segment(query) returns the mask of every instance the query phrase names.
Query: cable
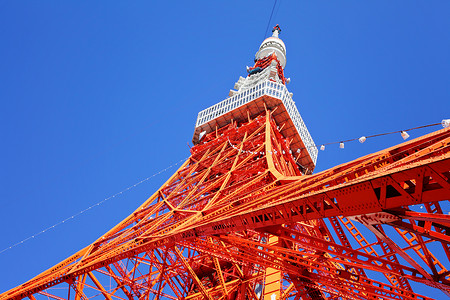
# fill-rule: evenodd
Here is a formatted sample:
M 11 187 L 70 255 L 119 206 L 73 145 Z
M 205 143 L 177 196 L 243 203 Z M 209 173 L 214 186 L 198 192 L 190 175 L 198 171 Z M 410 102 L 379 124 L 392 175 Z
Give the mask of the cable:
M 440 123 L 435 123 L 433 124 L 425 125 L 412 128 L 408 129 L 390 132 L 377 134 L 373 135 L 366 136 L 366 138 L 370 138 L 375 137 L 387 135 L 398 133 L 405 132 L 413 130 L 418 129 L 435 126 L 440 125 L 442 124 Z M 348 142 L 357 140 L 360 138 L 354 138 L 352 139 L 344 140 L 337 142 L 333 142 L 322 144 L 319 145 L 328 145 Z
M 23 240 L 4 249 L 0 251 L 0 254 L 25 242 L 35 237 L 44 233 L 49 230 L 58 226 L 90 210 L 95 207 L 100 205 L 109 200 L 116 197 L 141 184 L 162 173 L 179 164 L 183 162 L 189 158 L 185 158 L 148 177 L 142 180 L 111 196 L 106 198 L 99 202 L 73 215 L 47 228 L 28 237 Z
M 35 237 L 44 233 L 49 230 L 66 222 L 74 218 L 95 207 L 100 205 L 109 200 L 116 197 L 133 188 L 141 184 L 162 173 L 186 160 L 189 158 L 185 158 L 156 173 L 121 191 L 73 215 L 31 236 L 15 244 L 0 251 L 0 254 L 25 242 Z M 370 138 L 387 135 L 398 133 L 405 132 L 418 129 L 440 125 L 443 123 L 433 123 L 435 124 L 430 124 L 397 131 L 382 133 L 366 136 L 365 139 Z M 351 139 L 343 140 L 336 142 L 332 142 L 320 144 L 321 147 L 327 145 L 337 144 L 359 140 L 359 138 L 355 138 Z M 235 149 L 247 153 L 256 154 L 259 152 L 256 152 L 241 150 L 232 144 L 228 138 L 228 143 Z M 317 148 L 318 145 L 308 147 L 311 148 Z M 302 150 L 307 148 L 298 148 Z M 276 149 L 274 152 L 277 153 Z
M 265 34 L 263 38 L 264 41 L 266 37 L 267 36 L 267 32 L 269 28 L 271 22 L 275 7 L 276 7 L 277 1 L 278 0 L 275 0 L 275 2 L 271 12 L 270 16 L 266 29 Z
M 363 143 L 366 139 L 375 137 L 388 135 L 397 133 L 401 133 L 413 130 L 430 127 L 435 126 L 441 125 L 444 123 L 433 123 L 435 124 L 431 124 L 420 126 L 415 127 L 403 130 L 401 130 L 390 132 L 382 133 L 366 136 L 365 135 Z M 360 138 L 356 138 L 344 140 L 342 140 L 335 142 L 331 142 L 317 145 L 317 144 L 302 148 L 298 148 L 297 151 L 300 150 L 319 148 L 319 146 L 321 150 L 324 150 L 326 145 L 338 144 L 342 144 L 348 142 L 359 140 L 360 140 L 361 136 Z M 228 144 L 229 142 L 230 146 L 239 151 L 243 153 L 246 153 L 257 154 L 257 152 L 248 151 L 244 150 L 241 150 L 232 144 L 230 140 L 228 138 Z M 277 153 L 276 149 L 273 153 Z M 270 151 L 268 153 L 272 154 Z

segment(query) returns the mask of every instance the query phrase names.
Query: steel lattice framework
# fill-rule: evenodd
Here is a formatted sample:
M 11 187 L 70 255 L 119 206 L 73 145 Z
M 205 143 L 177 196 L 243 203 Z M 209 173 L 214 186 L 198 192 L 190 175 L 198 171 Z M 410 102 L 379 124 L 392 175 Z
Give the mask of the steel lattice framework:
M 18 299 L 43 295 L 55 299 L 88 299 L 97 297 L 111 299 L 255 299 L 269 298 L 275 293 L 277 299 L 430 299 L 412 292 L 410 281 L 423 283 L 448 292 L 450 288 L 447 268 L 450 255 L 449 216 L 442 213 L 441 204 L 450 198 L 450 127 L 389 149 L 379 152 L 313 175 L 301 175 L 294 158 L 271 113 L 267 112 L 240 124 L 234 122 L 216 132 L 211 132 L 198 144 L 191 149 L 191 156 L 169 180 L 131 215 L 92 244 L 28 282 L 1 295 L 0 299 Z M 428 212 L 416 212 L 409 207 L 422 203 Z M 58 285 L 68 287 L 64 292 L 51 287 Z M 370 230 L 361 231 L 361 223 Z
M 449 208 L 450 190 L 450 127 L 312 175 L 318 148 L 311 149 L 312 140 L 285 86 L 283 70 L 286 61 L 284 44 L 279 42 L 277 26 L 273 37 L 266 39 L 260 48 L 260 58 L 246 80 L 240 80 L 241 88 L 227 99 L 199 114 L 190 157 L 160 188 L 128 217 L 94 242 L 57 265 L 23 284 L 0 295 L 0 299 L 108 299 L 153 299 L 265 300 L 334 299 L 432 299 L 412 291 L 417 284 L 426 284 L 450 295 L 450 215 L 442 213 Z M 423 210 L 415 209 L 422 204 Z

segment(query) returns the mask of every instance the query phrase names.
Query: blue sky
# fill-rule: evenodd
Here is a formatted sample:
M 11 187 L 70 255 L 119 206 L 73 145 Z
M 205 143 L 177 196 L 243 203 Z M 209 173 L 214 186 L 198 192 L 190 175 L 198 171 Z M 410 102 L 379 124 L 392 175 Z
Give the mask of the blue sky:
M 0 137 L 2 143 L 0 149 L 0 251 L 132 185 L 189 156 L 189 148 L 197 112 L 226 98 L 238 77 L 246 75 L 245 66 L 253 64 L 253 58 L 264 36 L 274 1 L 134 1 L 130 3 L 115 1 L 3 1 L 0 5 Z M 315 142 L 320 144 L 434 123 L 450 117 L 450 2 L 446 1 L 291 1 L 281 0 L 275 9 L 271 27 L 279 22 L 287 49 L 286 76 L 292 79 L 288 87 Z M 172 169 L 39 236 L 0 254 L 0 292 L 18 285 L 50 267 L 90 243 L 129 214 L 174 172 Z M 358 157 L 403 142 L 399 134 L 346 144 L 343 150 L 334 145 L 320 151 L 316 170 L 320 171 Z M 439 129 L 435 128 L 410 132 L 412 138 Z

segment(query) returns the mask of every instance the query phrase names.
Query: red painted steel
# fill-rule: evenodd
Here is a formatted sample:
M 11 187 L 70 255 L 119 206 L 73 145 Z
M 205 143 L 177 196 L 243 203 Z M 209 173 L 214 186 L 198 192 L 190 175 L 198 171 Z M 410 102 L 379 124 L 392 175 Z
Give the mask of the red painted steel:
M 127 218 L 93 243 L 57 265 L 20 286 L 0 295 L 0 299 L 44 298 L 63 299 L 89 299 L 97 297 L 109 299 L 262 299 L 265 284 L 272 289 L 277 286 L 276 299 L 431 299 L 413 292 L 417 284 L 426 284 L 448 293 L 450 289 L 449 274 L 450 217 L 445 210 L 450 198 L 450 127 L 313 175 L 303 175 L 297 166 L 294 157 L 289 151 L 289 141 L 280 133 L 271 110 L 242 122 L 235 121 L 206 135 L 191 151 L 191 156 L 168 181 Z M 270 272 L 272 284 L 265 282 Z M 269 239 L 278 241 L 270 244 Z

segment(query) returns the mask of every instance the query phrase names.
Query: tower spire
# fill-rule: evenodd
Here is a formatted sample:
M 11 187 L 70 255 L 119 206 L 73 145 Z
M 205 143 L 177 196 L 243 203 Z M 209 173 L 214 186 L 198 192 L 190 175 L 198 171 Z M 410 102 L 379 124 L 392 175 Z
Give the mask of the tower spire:
M 286 47 L 283 41 L 278 37 L 281 30 L 278 24 L 272 29 L 273 35 L 270 37 L 265 39 L 260 46 L 255 56 L 255 63 L 253 67 L 247 67 L 247 70 L 250 76 L 258 73 L 264 70 L 270 66 L 275 67 L 277 76 L 272 75 L 272 80 L 279 82 L 283 84 L 289 83 L 289 80 L 286 79 L 284 75 L 284 69 L 286 65 Z
M 273 35 L 271 36 L 276 37 L 278 38 L 278 36 L 281 32 L 280 26 L 277 24 L 278 25 L 274 26 L 273 31 L 272 29 Z

